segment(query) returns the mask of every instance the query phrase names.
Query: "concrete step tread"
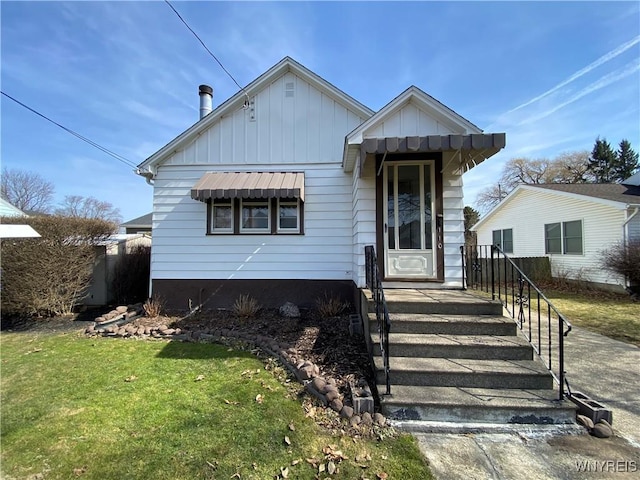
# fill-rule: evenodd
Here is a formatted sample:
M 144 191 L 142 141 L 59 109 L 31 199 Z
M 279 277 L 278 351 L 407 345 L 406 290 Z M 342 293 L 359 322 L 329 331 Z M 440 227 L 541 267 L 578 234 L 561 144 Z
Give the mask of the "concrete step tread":
M 409 313 L 390 313 L 390 319 L 392 323 L 397 322 L 443 323 L 471 323 L 508 324 L 514 324 L 513 320 L 507 317 L 498 315 L 465 315 L 443 314 Z M 370 322 L 376 322 L 376 314 L 369 312 L 369 318 Z
M 484 375 L 482 374 L 546 376 L 551 375 L 542 363 L 534 360 L 502 360 L 468 359 L 427 358 L 411 357 L 395 357 L 390 357 L 390 367 L 392 371 L 426 374 L 435 373 Z M 383 357 L 374 356 L 374 363 L 376 370 L 383 370 Z
M 381 395 L 380 400 L 382 405 L 448 406 L 453 407 L 512 408 L 517 407 L 529 410 L 533 408 L 541 408 L 566 409 L 575 411 L 575 405 L 569 401 L 558 402 L 556 389 L 497 389 L 458 387 L 392 385 L 391 396 Z
M 423 345 L 454 346 L 503 347 L 530 347 L 530 343 L 520 336 L 473 335 L 439 334 L 431 334 L 393 333 L 389 333 L 389 340 L 390 344 L 399 345 Z M 371 333 L 372 342 L 379 343 L 379 333 Z

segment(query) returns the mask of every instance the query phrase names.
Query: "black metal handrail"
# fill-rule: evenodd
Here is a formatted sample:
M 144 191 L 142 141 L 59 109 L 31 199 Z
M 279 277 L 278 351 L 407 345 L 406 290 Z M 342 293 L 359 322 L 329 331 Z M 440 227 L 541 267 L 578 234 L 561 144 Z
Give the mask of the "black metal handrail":
M 391 394 L 389 355 L 389 334 L 391 323 L 383 289 L 380 273 L 378 267 L 376 254 L 373 245 L 365 246 L 366 287 L 370 289 L 375 306 L 377 323 L 379 334 L 379 344 L 383 361 L 386 389 L 386 396 Z
M 564 367 L 564 339 L 572 329 L 571 323 L 565 317 L 515 263 L 504 252 L 498 245 L 461 246 L 463 283 L 464 287 L 491 293 L 492 299 L 498 298 L 543 362 L 559 387 L 559 400 L 563 400 L 566 395 L 570 396 L 571 392 Z

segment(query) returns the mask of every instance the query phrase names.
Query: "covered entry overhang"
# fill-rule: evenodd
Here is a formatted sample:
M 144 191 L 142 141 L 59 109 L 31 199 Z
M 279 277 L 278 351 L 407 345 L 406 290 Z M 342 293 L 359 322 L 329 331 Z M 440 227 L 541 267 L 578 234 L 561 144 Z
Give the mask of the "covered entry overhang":
M 478 165 L 498 152 L 506 145 L 506 133 L 475 133 L 473 134 L 457 134 L 397 137 L 369 138 L 364 139 L 359 143 L 346 143 L 345 148 L 343 166 L 346 171 L 352 171 L 356 163 L 359 162 L 359 173 L 363 171 L 366 162 L 375 161 L 376 155 L 415 153 L 446 152 L 453 152 L 450 158 L 443 166 L 443 170 L 459 170 L 460 175 Z

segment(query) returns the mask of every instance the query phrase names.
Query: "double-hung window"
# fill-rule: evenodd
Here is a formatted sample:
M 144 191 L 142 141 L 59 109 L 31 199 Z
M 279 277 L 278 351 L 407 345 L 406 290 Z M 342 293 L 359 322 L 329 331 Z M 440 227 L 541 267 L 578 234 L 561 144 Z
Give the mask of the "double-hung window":
M 493 241 L 493 245 L 497 245 L 501 247 L 502 251 L 506 253 L 513 253 L 513 233 L 512 229 L 504 229 L 500 230 L 494 230 L 492 233 Z
M 582 222 L 580 219 L 575 221 L 550 223 L 545 225 L 545 254 L 570 254 L 583 255 Z

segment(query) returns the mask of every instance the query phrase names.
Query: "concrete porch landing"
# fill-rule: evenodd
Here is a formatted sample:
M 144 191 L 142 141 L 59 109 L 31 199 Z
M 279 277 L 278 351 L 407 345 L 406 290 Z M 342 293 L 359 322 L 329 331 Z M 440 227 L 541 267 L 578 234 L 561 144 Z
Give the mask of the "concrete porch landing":
M 492 300 L 474 295 L 465 290 L 416 288 L 384 288 L 384 294 L 390 312 L 397 313 L 422 313 L 429 314 L 433 313 L 463 315 L 502 315 L 502 304 L 497 300 Z M 372 295 L 369 289 L 363 291 L 369 303 L 372 304 Z

